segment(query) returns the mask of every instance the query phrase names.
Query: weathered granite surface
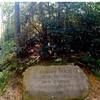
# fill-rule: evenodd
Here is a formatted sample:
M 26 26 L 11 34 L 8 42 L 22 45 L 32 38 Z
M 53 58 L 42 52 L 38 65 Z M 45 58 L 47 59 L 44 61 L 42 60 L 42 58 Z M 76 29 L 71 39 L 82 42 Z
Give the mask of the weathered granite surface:
M 23 74 L 23 84 L 25 88 L 25 91 L 27 91 L 27 93 L 31 95 L 31 97 L 35 100 L 66 100 L 75 99 L 75 100 L 83 98 L 87 96 L 89 92 L 89 86 L 88 79 L 84 73 L 78 66 L 75 66 L 72 64 L 68 65 L 64 65 L 54 66 L 36 66 L 28 68 Z

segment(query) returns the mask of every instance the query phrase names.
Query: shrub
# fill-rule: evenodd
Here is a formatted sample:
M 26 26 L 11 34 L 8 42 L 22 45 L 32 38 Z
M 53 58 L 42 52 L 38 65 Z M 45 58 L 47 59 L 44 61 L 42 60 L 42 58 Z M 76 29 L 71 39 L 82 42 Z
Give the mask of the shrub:
M 91 56 L 85 56 L 81 58 L 81 62 L 85 63 L 86 64 L 90 63 L 93 64 L 97 61 Z
M 85 64 L 92 72 L 94 75 L 95 73 L 95 75 L 100 77 L 100 59 L 97 59 L 91 56 L 85 56 L 81 58 L 81 62 Z
M 1 93 L 5 91 L 5 87 L 7 83 L 7 78 L 8 80 L 9 75 L 8 71 L 4 70 L 5 71 L 0 72 L 0 89 Z

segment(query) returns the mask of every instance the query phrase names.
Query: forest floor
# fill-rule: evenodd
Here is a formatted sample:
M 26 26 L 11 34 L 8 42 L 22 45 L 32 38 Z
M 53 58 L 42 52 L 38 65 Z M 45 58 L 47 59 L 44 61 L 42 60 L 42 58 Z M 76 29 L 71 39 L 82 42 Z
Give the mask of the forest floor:
M 0 100 L 23 100 L 22 97 L 22 79 L 21 75 L 20 77 L 13 74 L 11 78 L 9 79 L 9 83 L 8 81 L 6 88 L 5 86 L 6 90 L 3 94 L 3 95 L 0 96 Z
M 0 95 L 0 100 L 23 100 L 22 97 L 22 87 L 21 82 L 22 84 L 22 78 L 16 77 L 16 76 L 12 78 L 11 79 L 8 83 L 8 84 L 6 88 L 7 88 L 5 92 L 1 97 Z M 88 77 L 91 87 L 91 89 L 89 95 L 85 100 L 100 100 L 100 79 L 94 76 L 88 69 L 84 68 L 82 68 Z
M 89 80 L 91 86 L 90 89 L 91 87 L 89 95 L 88 96 L 85 100 L 100 100 L 100 77 L 97 77 L 92 74 L 88 69 L 83 69 L 87 76 Z

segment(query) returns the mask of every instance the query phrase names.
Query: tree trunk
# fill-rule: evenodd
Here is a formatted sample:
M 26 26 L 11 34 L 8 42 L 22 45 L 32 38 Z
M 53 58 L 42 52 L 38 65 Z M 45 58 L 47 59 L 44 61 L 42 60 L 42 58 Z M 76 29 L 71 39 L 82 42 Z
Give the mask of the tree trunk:
M 20 45 L 21 41 L 21 37 L 20 26 L 20 15 L 19 11 L 20 13 L 19 2 L 15 2 L 15 19 L 16 33 L 16 38 L 15 36 L 16 40 L 16 51 L 17 57 L 19 57 L 19 53 L 21 50 L 21 46 L 20 48 L 21 44 Z

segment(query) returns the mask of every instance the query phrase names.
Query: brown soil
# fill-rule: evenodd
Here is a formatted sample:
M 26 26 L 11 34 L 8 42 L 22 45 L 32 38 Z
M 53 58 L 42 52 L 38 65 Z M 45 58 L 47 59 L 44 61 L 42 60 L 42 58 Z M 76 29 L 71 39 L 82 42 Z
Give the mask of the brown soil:
M 89 75 L 89 79 L 91 86 L 90 94 L 89 95 L 86 99 L 87 100 L 100 100 L 100 80 L 96 79 L 97 78 L 93 75 Z
M 88 96 L 85 100 L 100 100 L 100 78 L 95 77 L 88 69 L 83 69 L 86 74 L 88 77 L 91 87 L 90 88 L 90 92 Z
M 19 78 L 20 77 L 16 77 L 16 75 L 12 75 L 12 76 L 9 81 L 6 87 L 6 89 L 5 93 L 1 96 L 0 95 L 0 100 L 22 100 L 22 90 L 21 79 L 22 81 L 21 77 Z

